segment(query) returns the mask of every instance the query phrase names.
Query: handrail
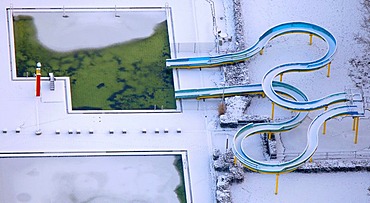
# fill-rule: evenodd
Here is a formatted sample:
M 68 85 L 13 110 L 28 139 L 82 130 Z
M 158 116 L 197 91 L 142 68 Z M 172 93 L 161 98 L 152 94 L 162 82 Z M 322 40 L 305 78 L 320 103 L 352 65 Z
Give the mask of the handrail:
M 364 151 L 347 151 L 327 152 L 315 152 L 315 154 L 311 157 L 315 160 L 323 160 L 342 159 L 370 159 L 370 150 Z M 291 153 L 277 153 L 277 157 L 284 157 L 284 160 L 288 160 L 296 157 L 301 153 L 295 153 L 289 152 Z

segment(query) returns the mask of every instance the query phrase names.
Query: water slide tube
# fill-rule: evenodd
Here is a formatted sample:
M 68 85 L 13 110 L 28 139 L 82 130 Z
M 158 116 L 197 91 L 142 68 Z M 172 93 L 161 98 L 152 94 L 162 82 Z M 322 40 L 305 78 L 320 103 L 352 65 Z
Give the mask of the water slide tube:
M 299 112 L 296 116 L 287 121 L 283 122 L 256 124 L 252 123 L 241 128 L 234 136 L 233 151 L 236 157 L 239 161 L 252 170 L 263 173 L 278 173 L 289 172 L 295 169 L 308 160 L 316 151 L 318 144 L 318 131 L 323 122 L 333 117 L 346 115 L 353 116 L 362 116 L 362 95 L 347 95 L 344 92 L 332 94 L 323 98 L 311 101 L 298 89 L 285 83 L 273 81 L 276 76 L 288 72 L 294 72 L 313 71 L 323 67 L 329 63 L 336 50 L 336 41 L 334 37 L 331 33 L 319 26 L 313 24 L 301 22 L 291 22 L 278 25 L 265 32 L 254 45 L 249 48 L 242 51 L 230 54 L 208 57 L 200 57 L 176 59 L 171 59 L 167 60 L 167 66 L 173 68 L 213 67 L 211 66 L 233 63 L 245 60 L 257 54 L 262 50 L 269 40 L 281 35 L 291 33 L 305 33 L 314 35 L 322 39 L 327 42 L 328 49 L 324 56 L 314 61 L 302 63 L 291 63 L 278 66 L 269 70 L 264 76 L 261 84 L 254 84 L 239 86 L 180 90 L 175 92 L 176 99 L 205 98 L 211 98 L 227 96 L 251 94 L 264 94 L 273 102 L 285 108 Z M 315 118 L 309 127 L 307 134 L 307 143 L 305 148 L 299 156 L 292 160 L 280 163 L 268 163 L 255 160 L 246 153 L 243 148 L 243 141 L 248 137 L 255 134 L 266 132 L 277 132 L 290 130 L 299 125 L 307 115 L 307 111 L 315 110 L 336 103 L 341 103 L 341 105 L 324 112 Z M 288 96 L 294 100 L 288 99 L 280 95 Z
M 361 115 L 361 108 L 358 107 L 362 105 L 361 101 L 356 101 L 351 104 L 345 104 L 326 111 L 315 118 L 308 129 L 306 146 L 304 150 L 299 156 L 292 160 L 280 163 L 267 163 L 255 160 L 243 149 L 243 142 L 250 136 L 257 134 L 268 132 L 279 132 L 291 130 L 299 125 L 304 120 L 308 113 L 307 111 L 298 112 L 294 117 L 286 121 L 269 123 L 251 123 L 243 127 L 234 135 L 232 148 L 235 156 L 244 166 L 254 171 L 262 173 L 282 173 L 289 172 L 297 168 L 309 159 L 315 152 L 318 146 L 318 137 L 320 126 L 327 120 L 339 116 L 357 116 Z M 222 88 L 224 87 L 179 90 L 175 92 L 175 97 L 178 99 L 190 99 L 194 98 L 198 99 L 205 98 L 219 98 L 237 95 L 258 94 L 263 94 L 263 89 L 261 84 L 251 84 L 247 85 L 233 86 Z M 284 95 L 297 101 L 308 101 L 307 96 L 297 88 L 286 83 L 274 81 L 273 80 L 272 85 L 278 94 Z M 346 93 L 337 94 L 331 102 L 336 103 L 336 101 L 345 101 L 350 102 Z
M 316 36 L 328 42 L 329 46 L 328 52 L 323 58 L 330 60 L 332 55 L 336 52 L 336 41 L 334 37 L 331 33 L 319 26 L 312 24 L 304 22 L 290 22 L 275 26 L 266 31 L 257 41 L 256 43 L 249 48 L 238 52 L 226 54 L 215 56 L 211 56 L 197 57 L 187 58 L 167 59 L 166 66 L 172 68 L 203 68 L 216 66 L 224 64 L 230 64 L 246 60 L 252 57 L 261 51 L 269 41 L 276 37 L 287 34 L 294 33 L 302 33 L 311 34 Z M 323 62 L 321 58 L 317 62 Z

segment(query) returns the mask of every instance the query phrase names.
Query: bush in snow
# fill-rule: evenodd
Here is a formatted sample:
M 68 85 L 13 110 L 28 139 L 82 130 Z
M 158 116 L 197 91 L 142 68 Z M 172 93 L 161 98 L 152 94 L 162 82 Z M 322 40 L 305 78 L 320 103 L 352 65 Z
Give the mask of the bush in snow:
M 234 160 L 234 154 L 231 149 L 228 149 L 224 155 L 224 158 L 227 163 L 229 163 L 233 164 Z
M 228 165 L 230 165 L 222 158 L 221 158 L 214 160 L 214 161 L 213 165 L 215 170 L 218 171 L 226 171 L 228 169 Z
M 244 172 L 242 167 L 238 166 L 231 165 L 229 168 L 230 173 L 232 176 L 232 180 L 237 181 L 235 182 L 240 182 L 244 180 Z
M 217 185 L 216 198 L 218 203 L 231 203 L 231 196 L 229 188 L 231 183 L 234 181 L 242 181 L 244 178 L 243 166 L 239 165 L 234 166 L 234 154 L 230 149 L 224 154 L 220 154 L 219 150 L 214 152 L 213 157 L 214 161 L 213 165 L 216 171 L 222 172 L 223 173 L 217 177 Z M 226 98 L 221 109 L 219 105 L 220 124 L 226 127 L 237 127 L 238 120 L 244 113 L 245 108 L 249 104 L 250 100 L 248 97 L 238 97 L 236 98 Z M 249 72 L 244 62 L 227 66 L 227 68 L 223 68 L 225 76 L 226 84 L 229 86 L 233 85 L 248 84 L 250 83 L 249 78 Z M 241 0 L 232 0 L 235 28 L 236 52 L 246 48 L 245 47 L 243 21 L 241 7 Z M 238 105 L 232 105 L 238 103 Z
M 221 175 L 217 177 L 217 181 L 216 186 L 218 190 L 224 190 L 229 189 L 231 181 L 232 181 L 231 177 L 227 175 Z
M 227 171 L 229 168 L 230 164 L 234 164 L 233 163 L 234 156 L 233 153 L 230 149 L 224 154 L 219 154 L 219 150 L 215 150 L 213 157 L 214 159 L 213 165 L 215 170 L 218 171 Z
M 213 161 L 214 159 L 213 165 L 215 169 L 218 173 L 217 172 L 216 193 L 216 198 L 218 203 L 231 203 L 230 185 L 234 182 L 240 182 L 244 180 L 244 172 L 243 167 L 239 164 L 234 165 L 234 155 L 230 148 L 223 154 L 217 148 L 213 153 Z
M 362 11 L 364 18 L 363 18 L 364 20 L 362 24 L 361 24 L 364 29 L 365 29 L 366 33 L 367 34 L 361 35 L 362 34 L 357 34 L 355 38 L 356 40 L 357 41 L 365 45 L 368 52 L 369 50 L 370 52 L 370 0 L 363 0 L 363 2 L 361 3 L 363 7 L 363 13 Z
M 242 181 L 244 178 L 244 174 L 243 167 L 240 165 L 234 165 L 234 156 L 233 152 L 229 149 L 230 150 L 227 150 L 225 154 L 223 154 L 219 155 L 219 150 L 215 150 L 214 154 L 216 154 L 217 156 L 214 155 L 214 167 L 216 171 L 225 172 L 227 172 L 227 177 L 226 179 L 224 175 L 218 177 L 222 178 L 220 181 L 225 179 L 225 181 Z M 215 159 L 215 157 L 218 157 L 218 158 Z
M 365 45 L 365 51 L 363 55 L 355 58 L 349 59 L 349 63 L 354 67 L 349 70 L 349 75 L 354 83 L 366 93 L 370 93 L 370 37 L 370 0 L 364 0 L 362 3 L 364 20 L 362 24 L 363 29 L 364 29 L 366 34 L 358 34 L 355 36 L 355 40 L 361 44 Z
M 213 160 L 217 160 L 220 156 L 221 155 L 221 151 L 219 149 L 215 149 L 213 153 Z
M 238 97 L 233 97 L 225 99 L 227 110 L 224 112 L 226 116 L 222 118 L 222 120 L 220 123 L 221 127 L 236 128 L 238 124 L 237 122 L 240 117 L 243 116 L 245 108 L 249 105 L 250 100 L 248 96 L 240 96 Z M 249 75 L 249 71 L 247 67 L 247 62 L 241 62 L 232 65 L 228 65 L 223 67 L 226 84 L 229 86 L 236 85 L 250 84 Z M 238 51 L 242 50 L 246 48 L 244 36 L 244 23 L 242 15 L 242 6 L 240 0 L 231 0 L 233 7 L 233 15 L 235 39 L 235 44 L 236 46 L 234 51 Z
M 218 106 L 218 115 L 220 116 L 225 114 L 226 110 L 226 106 L 224 102 L 221 102 Z
M 233 202 L 231 200 L 230 190 L 217 190 L 216 193 L 216 198 L 218 203 L 229 203 Z

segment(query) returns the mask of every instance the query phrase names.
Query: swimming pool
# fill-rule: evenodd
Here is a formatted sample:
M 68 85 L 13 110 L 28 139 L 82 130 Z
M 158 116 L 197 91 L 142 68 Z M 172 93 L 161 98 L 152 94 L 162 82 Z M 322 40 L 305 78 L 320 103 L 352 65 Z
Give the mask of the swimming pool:
M 179 186 L 185 195 L 184 177 L 186 177 L 185 173 L 180 174 L 175 165 L 176 160 L 182 162 L 184 153 L 178 152 L 88 152 L 81 153 L 77 152 L 75 153 L 40 153 L 4 154 L 0 156 L 0 202 L 34 202 L 45 203 L 100 202 L 119 203 L 123 202 L 185 202 L 184 196 L 182 201 L 175 191 Z
M 56 77 L 69 77 L 71 82 L 72 110 L 140 110 L 163 109 L 176 109 L 176 103 L 174 95 L 173 72 L 165 67 L 165 60 L 170 57 L 169 36 L 165 8 L 155 9 L 109 9 L 71 9 L 65 14 L 69 17 L 63 17 L 61 11 L 46 9 L 12 10 L 15 47 L 14 51 L 17 77 L 29 77 L 34 74 L 36 62 L 43 63 L 42 72 L 43 76 L 47 76 L 49 72 L 53 72 Z

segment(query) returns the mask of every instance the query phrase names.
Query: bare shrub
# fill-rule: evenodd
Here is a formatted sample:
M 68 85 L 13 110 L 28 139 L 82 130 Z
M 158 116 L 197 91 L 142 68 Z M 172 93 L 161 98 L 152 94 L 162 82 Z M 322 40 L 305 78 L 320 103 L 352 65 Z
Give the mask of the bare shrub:
M 218 106 L 218 115 L 220 116 L 225 114 L 226 112 L 226 106 L 224 101 L 222 101 Z

